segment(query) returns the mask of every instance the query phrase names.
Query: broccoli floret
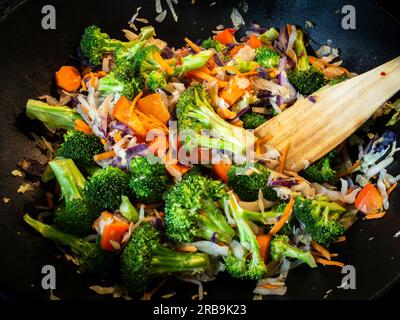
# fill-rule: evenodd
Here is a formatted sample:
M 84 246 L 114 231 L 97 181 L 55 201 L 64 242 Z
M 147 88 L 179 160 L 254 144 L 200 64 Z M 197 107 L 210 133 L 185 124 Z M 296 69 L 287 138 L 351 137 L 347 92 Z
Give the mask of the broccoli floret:
M 247 72 L 254 71 L 258 66 L 257 62 L 253 61 L 244 61 L 239 58 L 236 58 L 234 59 L 236 68 L 241 72 L 245 73 Z
M 308 55 L 304 44 L 303 31 L 298 30 L 295 44 L 295 48 L 296 54 L 298 58 L 297 64 L 294 70 L 291 70 L 288 74 L 289 81 L 293 84 L 297 91 L 304 95 L 309 95 L 317 91 L 326 84 L 325 76 L 317 69 L 310 65 Z
M 133 42 L 124 42 L 110 38 L 108 34 L 101 32 L 100 28 L 94 25 L 93 25 L 86 28 L 82 37 L 80 44 L 83 53 L 89 60 L 93 65 L 97 66 L 101 64 L 101 60 L 104 54 L 109 52 L 112 53 L 121 48 L 128 49 L 135 43 Z
M 96 171 L 85 184 L 85 192 L 92 205 L 100 211 L 108 210 L 113 211 L 119 208 L 121 201 L 121 196 L 126 195 L 126 196 L 130 195 L 129 180 L 129 175 L 120 169 L 115 167 L 107 166 L 106 168 Z
M 225 186 L 222 182 L 204 177 L 198 174 L 188 174 L 169 191 L 166 196 L 165 217 L 164 221 L 167 235 L 170 239 L 179 242 L 191 242 L 198 238 L 209 240 L 215 240 L 228 243 L 230 242 L 235 233 L 226 220 L 225 216 L 214 202 L 220 200 L 226 196 Z
M 209 38 L 204 40 L 201 45 L 204 49 L 213 49 L 217 51 L 217 52 L 221 52 L 225 50 L 226 48 L 227 47 L 220 42 L 220 41 L 213 39 L 210 36 Z
M 237 257 L 231 252 L 225 260 L 226 270 L 233 278 L 257 280 L 263 278 L 267 272 L 267 268 L 260 253 L 260 248 L 255 236 L 248 223 L 241 215 L 241 209 L 238 204 L 235 196 L 231 191 L 229 194 L 229 209 L 231 214 L 236 222 L 240 243 L 247 252 L 241 258 Z
M 243 127 L 246 129 L 255 129 L 267 121 L 267 119 L 265 115 L 259 113 L 253 112 L 248 112 L 246 113 L 240 117 L 240 119 L 243 123 Z
M 331 168 L 331 161 L 335 156 L 336 153 L 333 151 L 309 166 L 301 172 L 301 176 L 310 181 L 311 182 L 316 182 L 320 184 L 331 181 L 336 175 L 336 171 Z
M 121 276 L 124 284 L 129 291 L 136 292 L 141 291 L 146 288 L 149 283 L 153 278 L 164 275 L 168 273 L 199 273 L 205 271 L 210 267 L 210 263 L 208 255 L 201 253 L 188 253 L 178 252 L 166 247 L 160 243 L 160 233 L 148 223 L 141 225 L 136 229 L 124 250 L 121 257 Z
M 96 136 L 83 133 L 84 132 L 73 130 L 69 130 L 64 136 L 64 141 L 59 148 L 56 153 L 57 157 L 72 159 L 78 168 L 83 171 L 97 166 L 96 162 L 93 160 L 93 156 L 102 152 L 104 148 L 102 144 Z
M 153 70 L 149 75 L 146 81 L 146 84 L 148 88 L 154 92 L 155 91 L 160 88 L 163 89 L 167 86 L 166 75 L 163 73 L 159 71 Z
M 280 58 L 278 53 L 272 49 L 270 48 L 261 47 L 256 49 L 256 61 L 263 67 L 268 69 L 276 67 L 279 65 Z
M 37 100 L 29 99 L 26 106 L 26 114 L 30 119 L 35 120 L 39 120 L 49 128 L 58 129 L 74 129 L 76 120 L 82 120 L 82 118 L 74 109 L 64 106 L 51 106 L 46 103 Z
M 119 78 L 115 72 L 112 72 L 106 76 L 101 78 L 99 82 L 98 90 L 104 95 L 110 95 L 108 94 L 118 93 L 128 98 L 129 99 L 133 99 L 139 92 L 143 90 L 144 84 L 141 78 L 133 78 L 129 80 L 124 80 L 121 78 Z
M 171 179 L 161 160 L 155 157 L 150 158 L 146 157 L 134 157 L 130 163 L 131 178 L 129 184 L 133 192 L 138 200 L 146 204 L 158 203 L 162 201 L 164 192 L 166 191 L 171 183 Z
M 242 201 L 256 201 L 259 196 L 259 190 L 261 189 L 265 198 L 272 201 L 277 199 L 276 192 L 272 188 L 268 186 L 268 180 L 270 172 L 267 168 L 260 163 L 251 163 L 247 162 L 242 164 L 233 164 L 228 173 L 228 184 L 234 191 Z
M 243 128 L 232 125 L 225 121 L 217 114 L 209 103 L 207 94 L 201 84 L 197 84 L 183 91 L 178 100 L 176 108 L 176 113 L 178 120 L 178 128 L 180 132 L 180 137 L 186 149 L 190 151 L 199 146 L 215 149 L 219 149 L 241 155 L 245 153 L 248 145 L 254 143 L 255 139 L 254 135 Z M 203 134 L 206 132 L 212 136 Z
M 63 201 L 61 205 L 56 209 L 55 216 L 55 223 L 58 228 L 65 232 L 81 236 L 88 235 L 92 230 L 92 225 L 94 221 L 98 216 L 98 212 L 91 207 L 83 190 L 86 179 L 84 177 L 71 159 L 56 159 L 49 162 L 50 167 L 54 173 L 61 189 L 61 194 Z
M 294 215 L 305 227 L 305 231 L 310 234 L 312 238 L 320 244 L 328 246 L 333 241 L 343 234 L 345 230 L 343 225 L 339 221 L 340 216 L 347 210 L 335 202 L 318 199 L 309 199 L 301 197 L 296 197 L 294 208 Z
M 309 251 L 307 252 L 303 251 L 298 248 L 294 246 L 290 245 L 288 236 L 284 235 L 275 235 L 270 244 L 270 252 L 272 260 L 279 261 L 282 257 L 286 257 L 296 259 L 302 261 L 307 264 L 312 268 L 317 267 L 316 263 L 312 255 Z
M 27 214 L 23 216 L 25 222 L 40 233 L 44 237 L 55 241 L 63 245 L 70 247 L 75 256 L 79 259 L 79 264 L 82 269 L 83 270 L 90 273 L 101 275 L 110 273 L 115 268 L 117 261 L 118 263 L 117 255 L 111 252 L 102 250 L 100 243 L 100 238 L 93 242 L 89 242 L 67 233 L 65 233 L 51 226 L 34 219 Z

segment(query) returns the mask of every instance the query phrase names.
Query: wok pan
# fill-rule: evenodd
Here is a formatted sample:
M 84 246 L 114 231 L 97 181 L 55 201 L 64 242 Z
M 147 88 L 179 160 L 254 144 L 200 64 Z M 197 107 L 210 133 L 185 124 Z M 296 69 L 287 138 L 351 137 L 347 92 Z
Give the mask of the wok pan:
M 158 36 L 175 46 L 181 46 L 186 35 L 193 40 L 206 37 L 219 23 L 231 27 L 230 16 L 233 7 L 238 5 L 240 1 L 218 1 L 213 7 L 208 6 L 214 1 L 200 0 L 194 6 L 188 1 L 181 1 L 175 7 L 179 20 L 175 24 L 169 11 L 166 20 L 161 24 L 154 21 L 156 14 L 153 1 L 63 1 L 37 0 L 33 1 L 11 1 L 20 5 L 0 21 L 1 48 L 0 53 L 0 113 L 1 125 L 0 151 L 0 197 L 12 198 L 8 204 L 0 203 L 0 299 L 48 299 L 50 293 L 41 288 L 41 269 L 43 265 L 54 265 L 57 273 L 55 294 L 62 299 L 106 299 L 89 290 L 89 285 L 108 283 L 78 273 L 72 264 L 64 259 L 55 245 L 32 232 L 22 223 L 22 215 L 26 212 L 35 213 L 34 203 L 44 203 L 43 191 L 16 195 L 21 180 L 10 175 L 17 162 L 26 157 L 36 158 L 40 155 L 28 133 L 37 128 L 23 116 L 26 99 L 49 93 L 53 85 L 52 75 L 61 65 L 74 63 L 69 57 L 74 54 L 84 27 L 91 24 L 97 24 L 112 36 L 121 37 L 120 29 L 127 27 L 127 23 L 137 8 L 141 6 L 140 16 L 148 19 L 156 28 Z M 341 56 L 350 70 L 361 73 L 400 55 L 400 26 L 394 19 L 370 1 L 350 1 L 356 10 L 356 30 L 344 30 L 341 25 L 342 15 L 339 10 L 349 1 L 259 1 L 249 1 L 249 11 L 243 15 L 246 23 L 255 22 L 267 27 L 293 23 L 304 27 L 306 19 L 316 24 L 308 30 L 314 50 L 331 38 L 334 47 L 341 49 Z M 286 296 L 267 299 L 322 299 L 328 290 L 333 289 L 326 299 L 366 299 L 378 297 L 394 284 L 400 276 L 400 238 L 393 238 L 400 229 L 400 204 L 399 193 L 396 189 L 391 198 L 390 210 L 384 219 L 369 222 L 359 221 L 347 232 L 347 242 L 334 245 L 332 251 L 340 253 L 340 259 L 356 268 L 356 290 L 337 289 L 343 276 L 339 268 L 323 267 L 312 269 L 302 266 L 292 271 L 287 279 L 288 291 Z M 235 281 L 222 274 L 215 281 L 205 284 L 208 299 L 252 299 L 253 282 Z M 183 284 L 172 279 L 167 282 L 155 298 L 172 291 L 177 293 L 175 298 L 188 299 L 198 291 L 192 284 Z M 56 30 L 44 30 L 41 26 L 41 8 L 48 3 L 56 7 Z M 400 173 L 399 163 L 398 158 L 389 170 L 393 173 Z M 376 131 L 383 130 L 378 124 Z M 163 7 L 167 8 L 166 2 L 162 1 Z

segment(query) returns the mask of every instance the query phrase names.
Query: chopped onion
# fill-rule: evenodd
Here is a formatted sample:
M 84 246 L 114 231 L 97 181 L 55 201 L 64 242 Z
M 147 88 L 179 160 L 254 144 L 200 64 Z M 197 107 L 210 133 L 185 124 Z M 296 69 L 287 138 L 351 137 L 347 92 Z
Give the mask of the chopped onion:
M 227 256 L 229 251 L 229 247 L 219 245 L 211 241 L 199 241 L 191 243 L 191 245 L 195 246 L 198 250 L 203 252 L 209 255 L 217 257 L 220 256 Z

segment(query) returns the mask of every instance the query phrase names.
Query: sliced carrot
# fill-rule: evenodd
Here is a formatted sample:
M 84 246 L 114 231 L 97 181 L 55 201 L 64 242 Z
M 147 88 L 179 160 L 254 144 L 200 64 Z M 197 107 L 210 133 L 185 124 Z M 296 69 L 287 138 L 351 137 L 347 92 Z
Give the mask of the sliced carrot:
M 315 241 L 311 241 L 311 247 L 319 253 L 328 260 L 331 260 L 331 255 L 329 251 L 325 248 Z
M 396 182 L 390 186 L 387 190 L 387 192 L 388 196 L 391 194 L 396 187 L 398 183 Z
M 91 129 L 83 120 L 79 119 L 78 118 L 75 122 L 75 130 L 83 132 L 87 134 L 92 134 L 92 130 Z
M 210 75 L 203 71 L 198 70 L 194 70 L 190 72 L 189 71 L 189 75 L 192 75 L 202 80 L 213 82 L 213 81 L 217 81 L 219 87 L 222 88 L 228 85 L 228 82 L 223 81 L 216 78 L 211 75 Z
M 116 119 L 121 122 L 125 124 L 129 127 L 134 131 L 137 136 L 146 137 L 147 131 L 139 119 L 136 113 L 134 112 L 130 115 L 131 104 L 128 99 L 123 95 L 114 106 L 113 114 Z
M 134 109 L 135 108 L 138 101 L 141 97 L 143 95 L 143 91 L 140 91 L 134 98 L 132 101 L 131 105 L 130 106 L 129 113 L 129 117 L 131 117 Z
M 326 265 L 342 267 L 346 264 L 343 263 L 338 261 L 327 260 L 319 257 L 316 257 L 315 260 L 318 264 L 319 263 L 323 265 Z
M 147 115 L 153 115 L 156 119 L 160 120 L 163 124 L 167 124 L 170 118 L 171 117 L 169 112 L 162 99 L 161 94 L 157 93 L 155 93 L 146 96 L 138 100 L 137 105 L 138 103 L 138 109 L 142 112 Z
M 343 235 L 341 236 L 339 236 L 335 242 L 334 240 L 334 243 L 338 243 L 346 241 L 346 237 Z
M 277 171 L 280 173 L 283 173 L 284 169 L 285 169 L 286 161 L 288 153 L 290 146 L 290 141 L 288 141 L 284 149 L 283 148 L 282 156 L 280 160 L 279 166 Z
M 218 34 L 214 36 L 214 39 L 220 41 L 222 44 L 227 45 L 227 44 L 235 42 L 234 33 L 236 31 L 235 29 L 227 28 Z
M 261 234 L 256 237 L 256 239 L 260 248 L 260 252 L 261 256 L 262 257 L 264 261 L 268 255 L 268 251 L 271 240 L 273 236 L 272 234 Z
M 263 284 L 262 287 L 266 289 L 273 289 L 271 290 L 277 289 L 282 287 L 277 285 L 271 284 Z
M 213 171 L 222 182 L 228 182 L 228 172 L 230 169 L 232 165 L 233 164 L 227 163 L 226 163 L 223 161 L 220 162 L 216 164 L 213 164 Z
M 197 248 L 195 246 L 186 244 L 187 245 L 181 245 L 176 248 L 178 251 L 185 252 L 197 252 Z
M 370 183 L 369 183 L 362 188 L 362 189 L 358 194 L 355 201 L 355 205 L 357 209 L 366 214 L 371 214 L 379 212 L 383 205 L 383 201 L 382 197 L 377 188 Z
M 71 66 L 63 66 L 56 72 L 55 77 L 57 86 L 69 92 L 73 92 L 77 90 L 78 90 L 81 85 L 81 77 L 79 72 L 75 67 Z
M 202 51 L 201 48 L 194 43 L 189 39 L 185 37 L 184 39 L 187 44 L 197 53 L 201 52 Z
M 220 97 L 224 99 L 230 106 L 234 104 L 245 92 L 246 91 L 237 85 L 237 82 L 234 77 L 220 94 Z
M 243 47 L 245 47 L 244 43 L 243 45 L 239 45 L 234 47 L 230 50 L 230 56 L 232 57 L 236 55 Z
M 336 178 L 340 178 L 342 177 L 350 174 L 357 168 L 361 165 L 361 161 L 359 160 L 357 161 L 350 167 L 341 172 L 336 175 Z
M 92 156 L 94 157 L 92 158 L 96 161 L 98 161 L 114 157 L 115 156 L 115 152 L 112 150 L 110 151 L 109 151 Z
M 260 47 L 262 46 L 262 42 L 260 41 L 256 35 L 252 34 L 250 34 L 249 39 L 247 42 L 248 45 L 255 49 Z
M 295 197 L 291 196 L 289 202 L 286 206 L 283 213 L 280 218 L 271 229 L 269 232 L 269 234 L 275 234 L 279 232 L 289 218 L 291 217 L 293 209 L 294 203 L 294 198 Z
M 116 222 L 117 223 L 112 223 L 104 227 L 100 243 L 103 250 L 110 251 L 116 251 L 119 249 L 115 247 L 115 244 L 121 245 L 122 239 L 124 235 L 129 229 L 129 225 L 128 223 Z M 112 242 L 114 242 L 114 246 L 113 244 Z
M 174 72 L 173 68 L 164 60 L 158 52 L 155 52 L 153 56 L 156 61 L 161 67 L 163 69 L 170 75 Z
M 387 212 L 378 212 L 380 213 L 375 213 L 367 214 L 365 217 L 365 219 L 370 220 L 375 219 L 379 219 L 384 217 L 386 213 Z

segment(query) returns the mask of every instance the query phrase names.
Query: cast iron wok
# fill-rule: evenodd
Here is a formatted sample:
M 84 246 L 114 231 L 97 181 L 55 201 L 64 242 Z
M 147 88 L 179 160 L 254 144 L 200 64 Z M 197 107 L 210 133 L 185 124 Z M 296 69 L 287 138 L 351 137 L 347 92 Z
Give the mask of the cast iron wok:
M 202 0 L 193 5 L 188 1 L 182 1 L 175 7 L 180 20 L 175 24 L 170 13 L 162 24 L 153 21 L 156 15 L 153 1 L 48 1 L 37 0 L 25 2 L 0 22 L 1 49 L 0 54 L 0 111 L 1 125 L 0 196 L 12 198 L 9 204 L 0 203 L 0 298 L 13 299 L 25 298 L 36 299 L 48 299 L 50 293 L 41 288 L 41 269 L 43 265 L 54 265 L 57 272 L 57 287 L 54 293 L 62 299 L 106 299 L 89 290 L 89 285 L 106 283 L 76 272 L 76 268 L 62 257 L 53 243 L 43 239 L 23 224 L 22 215 L 26 212 L 35 213 L 34 203 L 44 203 L 43 192 L 16 195 L 16 191 L 21 181 L 10 174 L 17 162 L 26 157 L 36 158 L 40 155 L 28 133 L 38 128 L 23 116 L 26 99 L 49 93 L 53 85 L 52 74 L 63 64 L 75 62 L 68 57 L 75 54 L 83 28 L 95 22 L 114 37 L 121 37 L 120 29 L 127 27 L 127 23 L 137 7 L 141 6 L 140 16 L 148 19 L 156 28 L 159 37 L 176 46 L 182 45 L 185 35 L 194 40 L 207 36 L 219 23 L 231 27 L 230 16 L 233 6 L 237 6 L 240 1 L 217 1 L 216 6 L 210 7 L 211 0 Z M 340 48 L 346 67 L 356 72 L 363 72 L 395 57 L 400 54 L 399 24 L 374 4 L 366 1 L 351 1 L 356 9 L 356 30 L 342 30 L 340 9 L 349 1 L 249 1 L 249 11 L 242 15 L 248 24 L 253 21 L 265 26 L 280 26 L 286 23 L 293 23 L 303 27 L 307 19 L 315 23 L 315 27 L 308 30 L 314 50 L 331 38 L 334 46 Z M 287 279 L 288 293 L 282 299 L 322 299 L 328 290 L 333 289 L 327 299 L 362 299 L 375 298 L 387 290 L 400 277 L 400 240 L 393 237 L 400 229 L 400 202 L 398 189 L 391 197 L 391 206 L 386 218 L 371 222 L 359 221 L 347 233 L 348 241 L 333 246 L 332 251 L 340 253 L 340 260 L 356 268 L 356 290 L 337 289 L 343 276 L 339 268 L 331 267 L 312 269 L 302 266 L 292 271 Z M 216 281 L 205 284 L 208 299 L 252 299 L 253 282 L 235 281 L 224 275 L 219 275 Z M 198 291 L 194 285 L 169 280 L 155 297 L 174 291 L 178 299 L 188 299 Z M 41 7 L 50 3 L 56 7 L 56 30 L 42 30 L 41 25 Z M 389 171 L 399 174 L 400 170 L 398 158 Z M 375 129 L 381 132 L 384 128 L 378 125 Z M 163 7 L 168 8 L 163 0 Z

